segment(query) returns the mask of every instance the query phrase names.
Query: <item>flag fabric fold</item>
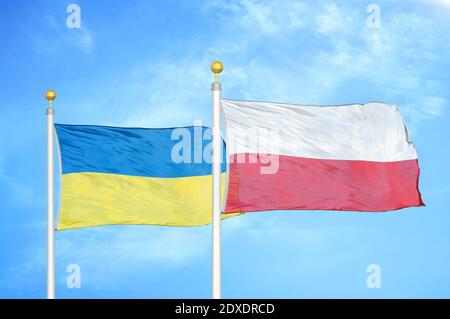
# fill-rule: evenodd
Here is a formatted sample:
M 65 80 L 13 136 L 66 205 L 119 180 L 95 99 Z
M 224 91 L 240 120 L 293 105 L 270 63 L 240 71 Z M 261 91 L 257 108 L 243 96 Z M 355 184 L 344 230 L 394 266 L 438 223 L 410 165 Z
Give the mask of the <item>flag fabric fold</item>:
M 310 106 L 264 102 L 222 100 L 222 104 L 227 136 L 228 182 L 225 213 L 273 210 L 330 210 L 379 212 L 424 205 L 418 188 L 419 170 L 416 150 L 409 138 L 406 126 L 396 106 L 380 103 L 374 103 L 333 106 Z

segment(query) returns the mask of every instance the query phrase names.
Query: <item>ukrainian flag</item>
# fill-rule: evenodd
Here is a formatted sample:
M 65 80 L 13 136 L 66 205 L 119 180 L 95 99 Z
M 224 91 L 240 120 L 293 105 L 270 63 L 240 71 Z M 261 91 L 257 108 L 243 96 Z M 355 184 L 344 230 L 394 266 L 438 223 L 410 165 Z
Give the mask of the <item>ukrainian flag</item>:
M 177 226 L 193 226 L 209 224 L 212 220 L 212 166 L 207 157 L 211 158 L 211 142 L 202 137 L 211 137 L 210 129 L 198 126 L 194 127 L 157 129 L 55 124 L 60 154 L 62 173 L 62 183 L 60 211 L 57 229 L 61 230 L 102 225 L 123 224 L 143 224 Z M 222 170 L 222 187 L 224 190 L 226 165 L 223 159 Z M 223 144 L 223 154 L 225 159 L 225 144 Z

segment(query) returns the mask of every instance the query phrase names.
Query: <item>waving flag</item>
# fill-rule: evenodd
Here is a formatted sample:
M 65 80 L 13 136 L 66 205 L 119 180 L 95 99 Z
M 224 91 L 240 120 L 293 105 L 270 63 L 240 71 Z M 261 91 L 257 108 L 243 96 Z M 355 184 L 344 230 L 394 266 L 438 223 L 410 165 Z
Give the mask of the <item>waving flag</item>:
M 62 188 L 60 213 L 57 230 L 113 224 L 146 224 L 180 226 L 189 226 L 204 225 L 211 222 L 212 204 L 210 150 L 209 141 L 203 137 L 208 135 L 205 127 L 194 127 L 159 129 L 131 128 L 55 124 L 61 157 L 62 171 Z M 225 163 L 221 169 L 225 177 Z
M 309 106 L 262 102 L 223 100 L 222 104 L 226 123 L 228 159 L 229 160 L 228 185 L 225 213 L 273 210 L 333 210 L 356 211 L 389 211 L 423 204 L 418 188 L 419 169 L 415 147 L 409 139 L 407 130 L 396 106 L 379 103 L 358 104 L 339 106 Z

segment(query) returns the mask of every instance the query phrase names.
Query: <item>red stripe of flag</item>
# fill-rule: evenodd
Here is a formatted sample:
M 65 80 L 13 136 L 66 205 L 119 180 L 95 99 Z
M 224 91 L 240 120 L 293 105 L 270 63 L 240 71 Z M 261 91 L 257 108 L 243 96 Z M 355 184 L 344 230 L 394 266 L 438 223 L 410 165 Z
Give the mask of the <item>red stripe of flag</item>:
M 278 170 L 273 174 L 261 174 L 261 168 L 269 164 L 262 164 L 258 154 L 251 154 L 259 159 L 254 163 L 237 163 L 236 157 L 240 154 L 230 156 L 228 183 L 228 192 L 225 213 L 262 211 L 269 210 L 333 210 L 356 211 L 389 211 L 414 206 L 424 206 L 418 187 L 419 168 L 417 159 L 392 162 L 376 162 L 372 161 L 315 159 L 281 155 L 278 156 Z

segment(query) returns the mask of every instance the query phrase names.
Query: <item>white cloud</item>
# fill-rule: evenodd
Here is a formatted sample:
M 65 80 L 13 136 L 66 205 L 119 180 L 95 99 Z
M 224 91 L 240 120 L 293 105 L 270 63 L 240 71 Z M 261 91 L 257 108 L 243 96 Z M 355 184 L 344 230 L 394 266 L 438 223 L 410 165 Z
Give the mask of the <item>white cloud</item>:
M 382 29 L 367 29 L 366 24 L 367 13 L 364 6 L 358 8 L 331 3 L 314 5 L 295 2 L 237 0 L 208 2 L 204 7 L 204 13 L 220 20 L 217 36 L 208 46 L 199 49 L 198 42 L 182 49 L 189 53 L 176 63 L 165 59 L 139 62 L 128 74 L 119 74 L 111 86 L 115 87 L 109 92 L 102 90 L 102 94 L 114 96 L 114 103 L 93 98 L 85 107 L 91 110 L 92 104 L 101 105 L 106 103 L 117 110 L 128 110 L 124 116 L 114 116 L 114 110 L 108 110 L 113 125 L 141 126 L 168 126 L 191 125 L 194 120 L 203 119 L 208 125 L 210 110 L 209 88 L 212 77 L 209 67 L 210 61 L 222 57 L 226 66 L 223 74 L 224 96 L 231 98 L 262 99 L 315 104 L 332 103 L 343 90 L 348 90 L 348 100 L 338 103 L 367 102 L 354 100 L 353 96 L 356 92 L 347 88 L 354 83 L 366 81 L 365 91 L 379 93 L 370 99 L 384 100 L 389 103 L 401 102 L 400 107 L 407 109 L 415 108 L 414 112 L 407 113 L 416 124 L 443 113 L 426 111 L 416 103 L 430 97 L 445 99 L 442 85 L 424 77 L 421 66 L 410 67 L 405 64 L 421 59 L 430 63 L 439 63 L 447 50 L 445 36 L 435 36 L 441 33 L 430 17 L 407 11 L 390 13 L 384 9 L 382 15 Z M 443 112 L 444 107 L 436 108 Z M 304 45 L 303 41 L 311 41 Z
M 438 117 L 442 115 L 446 106 L 447 106 L 447 102 L 444 98 L 440 97 L 427 97 L 423 99 L 424 112 L 427 114 L 431 117 Z
M 149 267 L 159 264 L 169 264 L 173 266 L 177 266 L 193 262 L 198 257 L 206 254 L 209 244 L 209 233 L 207 227 L 187 228 L 144 226 L 120 226 L 120 230 L 116 227 L 102 227 L 72 231 L 66 231 L 58 233 L 56 244 L 58 248 L 59 258 L 72 261 L 81 265 L 92 265 L 92 260 L 96 260 L 98 267 L 102 268 L 107 260 L 127 260 L 129 267 L 135 267 L 142 265 Z M 116 265 L 108 265 L 110 271 Z M 121 265 L 114 271 L 121 271 Z
M 310 97 L 315 101 L 328 94 L 332 94 L 351 79 L 363 78 L 372 81 L 377 86 L 377 90 L 385 93 L 380 99 L 390 97 L 395 90 L 390 89 L 398 85 L 402 87 L 401 93 L 406 97 L 411 96 L 413 88 L 416 96 L 437 96 L 445 93 L 437 86 L 427 86 L 430 91 L 424 92 L 423 86 L 417 87 L 418 81 L 424 82 L 421 65 L 406 67 L 407 60 L 422 59 L 428 63 L 439 63 L 449 50 L 446 38 L 440 30 L 441 26 L 429 16 L 410 11 L 392 12 L 384 10 L 382 14 L 383 23 L 381 29 L 370 29 L 365 26 L 367 15 L 364 7 L 358 8 L 330 3 L 323 5 L 318 2 L 317 6 L 304 4 L 296 19 L 308 22 L 308 16 L 314 12 L 315 20 L 306 24 L 287 41 L 285 37 L 271 34 L 270 48 L 264 48 L 268 58 L 262 58 L 254 53 L 265 46 L 266 38 L 260 39 L 249 34 L 240 32 L 243 26 L 238 24 L 232 34 L 240 33 L 239 39 L 249 38 L 251 46 L 238 64 L 245 66 L 240 73 L 244 75 L 234 82 L 247 86 L 245 91 L 254 93 L 259 85 L 262 89 L 272 88 L 272 97 L 281 92 L 280 98 L 290 94 L 286 91 L 291 91 L 291 101 L 299 96 Z M 303 46 L 303 41 L 309 38 L 320 42 L 312 52 L 306 53 L 310 45 Z M 289 7 L 279 6 L 277 15 L 283 16 L 280 10 L 289 11 Z M 264 6 L 276 5 L 276 1 L 265 1 Z M 277 50 L 277 45 L 285 47 L 289 43 L 287 51 Z M 318 37 L 313 34 L 327 35 L 326 39 Z M 294 56 L 297 48 L 298 57 Z M 266 95 L 262 92 L 256 95 Z M 244 81 L 249 83 L 238 83 Z
M 419 1 L 424 3 L 429 4 L 440 6 L 450 9 L 450 0 L 419 0 Z
M 442 116 L 447 106 L 447 100 L 441 97 L 431 96 L 423 96 L 413 100 L 403 106 L 402 110 L 411 118 L 412 123 L 412 127 L 415 131 L 416 125 L 423 121 L 432 119 L 438 117 Z
M 94 37 L 92 32 L 86 27 L 82 27 L 82 28 L 78 30 L 78 29 L 75 31 L 79 32 L 73 36 L 72 40 L 68 40 L 70 41 L 74 41 L 74 42 L 82 51 L 86 53 L 90 53 L 92 50 L 94 46 Z
M 352 22 L 352 18 L 350 15 L 346 14 L 333 3 L 324 5 L 324 12 L 316 15 L 315 19 L 317 26 L 317 32 L 327 34 L 337 32 L 344 32 L 350 28 L 348 28 Z
M 299 1 L 267 1 L 245 0 L 223 1 L 218 1 L 207 2 L 206 8 L 210 10 L 219 10 L 222 21 L 228 25 L 241 27 L 254 36 L 269 35 L 278 35 L 282 32 L 292 32 L 297 30 L 304 26 L 304 22 L 301 18 L 306 5 Z
M 57 19 L 52 15 L 48 15 L 45 20 L 46 25 L 49 29 L 45 35 L 38 33 L 33 36 L 33 47 L 36 52 L 45 55 L 56 55 L 68 50 L 77 50 L 82 53 L 87 55 L 91 53 L 95 45 L 95 38 L 94 34 L 84 22 L 82 23 L 81 28 L 77 28 L 69 29 L 66 25 L 65 21 L 61 21 Z
M 211 254 L 211 226 L 189 227 L 175 227 L 139 226 L 127 225 L 90 228 L 57 232 L 56 237 L 56 259 L 60 268 L 72 263 L 79 265 L 84 273 L 89 274 L 90 281 L 83 281 L 83 285 L 96 286 L 114 285 L 120 282 L 122 276 L 131 276 L 136 272 L 144 271 L 148 273 L 155 271 L 159 271 L 164 264 L 164 271 L 174 271 L 178 268 L 182 268 L 203 260 Z M 222 226 L 226 233 L 225 238 L 233 235 L 247 226 L 246 221 L 239 216 L 224 221 Z M 33 258 L 42 259 L 41 255 L 36 254 Z M 61 281 L 65 279 L 61 277 Z
M 147 126 L 160 127 L 162 122 L 167 127 L 176 126 L 193 125 L 194 120 L 201 120 L 204 113 L 204 107 L 208 105 L 209 83 L 213 76 L 209 70 L 209 61 L 204 57 L 197 58 L 189 57 L 184 60 L 176 62 L 161 61 L 157 63 L 150 62 L 133 70 L 122 87 L 121 92 L 131 100 L 140 99 L 130 110 L 129 116 L 121 120 L 122 124 L 129 126 Z

